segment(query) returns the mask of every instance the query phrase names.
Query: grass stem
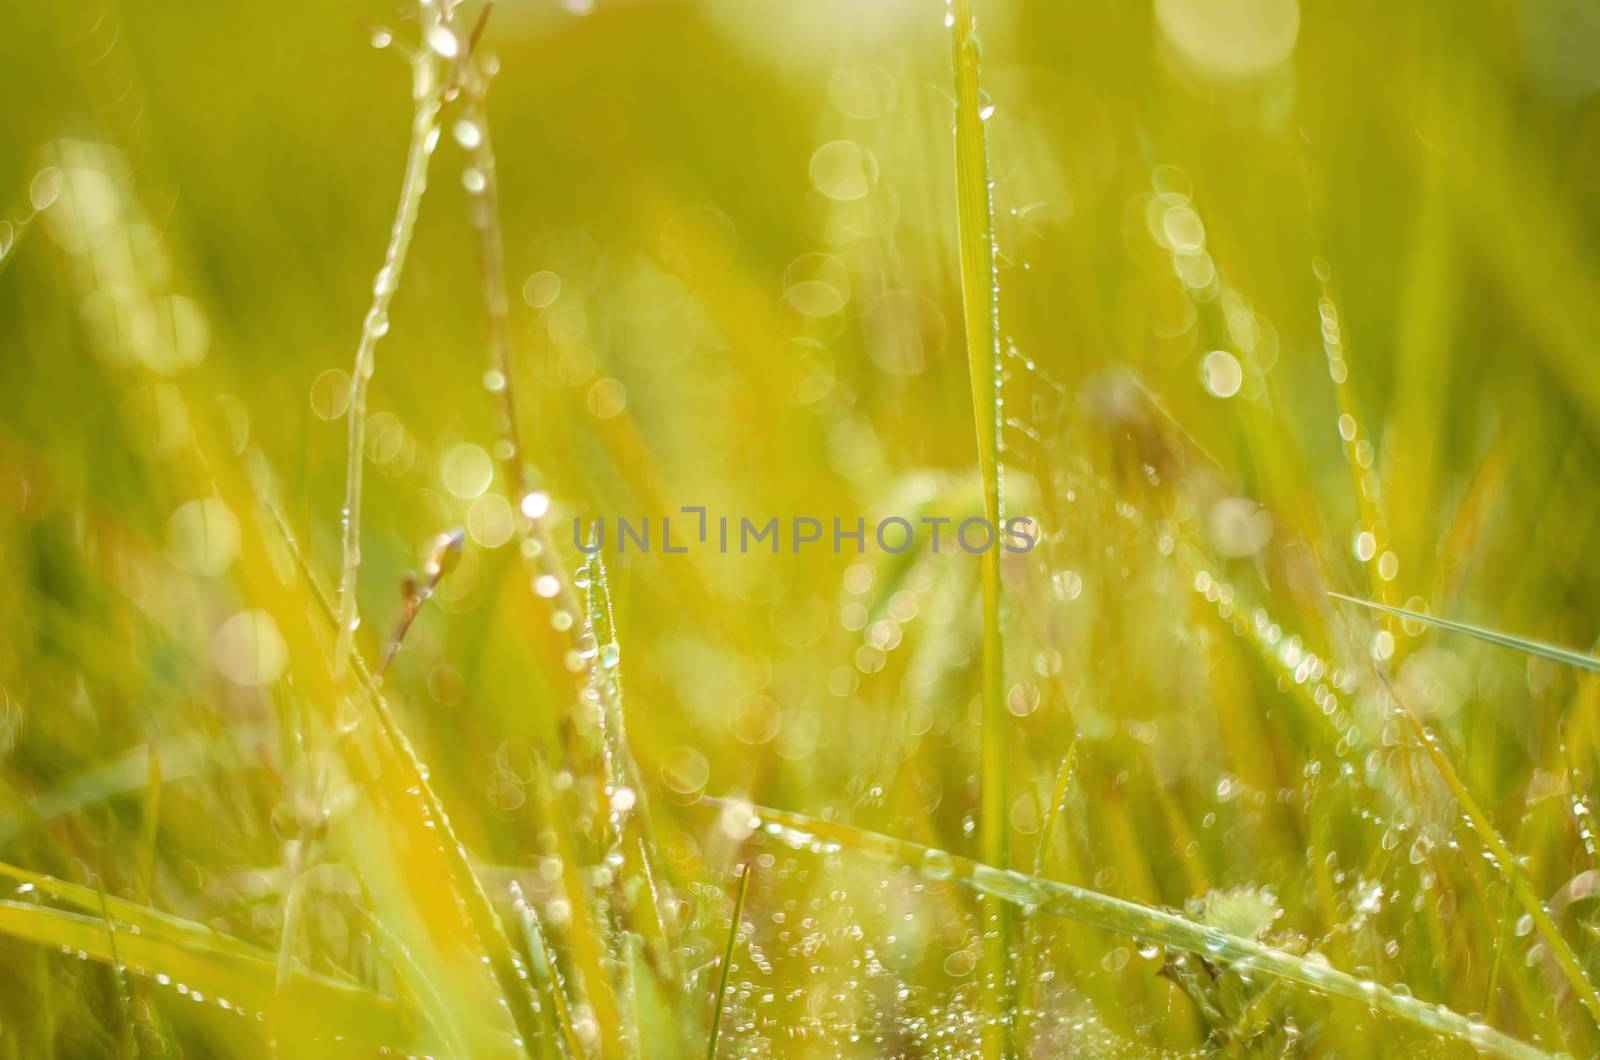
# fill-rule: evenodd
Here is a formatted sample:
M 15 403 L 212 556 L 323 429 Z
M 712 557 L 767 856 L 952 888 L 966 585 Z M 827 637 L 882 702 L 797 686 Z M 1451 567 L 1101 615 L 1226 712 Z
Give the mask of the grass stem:
M 437 141 L 442 95 L 438 84 L 439 68 L 434 50 L 424 43 L 411 58 L 414 108 L 404 178 L 382 265 L 374 279 L 370 306 L 365 316 L 353 365 L 347 427 L 346 486 L 342 516 L 343 531 L 341 575 L 339 584 L 335 673 L 345 674 L 358 622 L 356 591 L 360 561 L 360 515 L 368 387 L 374 371 L 376 344 L 388 330 L 388 308 L 400 280 L 426 185 L 429 162 Z M 440 26 L 438 9 L 427 2 L 418 2 L 419 15 L 425 27 L 436 29 Z
M 749 807 L 752 816 L 771 834 L 795 848 L 820 850 L 841 847 L 902 867 L 928 879 L 953 881 L 975 892 L 1020 908 L 1033 908 L 1148 942 L 1293 982 L 1316 991 L 1343 998 L 1493 1055 L 1522 1058 L 1546 1056 L 1542 1051 L 1440 1005 L 1431 1004 L 1330 967 L 1326 962 L 1294 954 L 1212 928 L 1175 913 L 1082 888 L 998 868 L 945 852 L 843 824 L 761 807 Z M 721 800 L 707 799 L 709 805 L 726 806 Z
M 970 0 L 951 0 L 945 19 L 951 34 L 956 95 L 955 139 L 958 239 L 965 334 L 986 518 L 998 536 L 1003 530 L 1004 510 L 1000 458 L 1000 344 L 992 193 L 985 125 L 991 111 L 980 90 L 980 49 Z M 1006 711 L 1004 705 L 1004 659 L 1002 634 L 1000 548 L 984 550 L 981 575 L 983 606 L 979 841 L 982 860 L 1003 867 L 1008 863 Z M 987 1002 L 985 1054 L 996 1057 L 1006 1050 L 1003 1026 L 1008 918 L 1003 906 L 993 906 L 985 934 L 985 993 Z
M 749 862 L 741 866 L 729 931 L 719 971 L 717 988 L 708 1038 L 707 1060 L 716 1060 L 718 1040 L 723 1020 L 732 962 L 736 944 L 740 931 L 751 871 Z

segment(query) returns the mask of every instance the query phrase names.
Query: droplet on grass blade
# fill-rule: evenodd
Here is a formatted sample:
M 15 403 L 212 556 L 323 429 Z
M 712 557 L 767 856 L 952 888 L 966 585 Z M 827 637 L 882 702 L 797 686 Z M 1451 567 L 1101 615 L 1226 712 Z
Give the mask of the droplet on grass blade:
M 342 417 L 348 408 L 350 397 L 350 375 L 341 369 L 328 369 L 317 376 L 310 389 L 310 401 L 312 409 L 319 419 L 330 421 Z
M 28 193 L 30 204 L 35 211 L 42 211 L 49 208 L 59 196 L 63 180 L 61 170 L 54 166 L 47 166 L 38 171 L 30 183 Z
M 1243 379 L 1242 369 L 1238 361 L 1231 353 L 1221 350 L 1213 350 L 1203 358 L 1201 366 L 1201 379 L 1206 390 L 1215 397 L 1226 398 L 1234 396 L 1240 389 Z
M 459 40 L 452 30 L 441 24 L 435 24 L 427 30 L 426 39 L 429 46 L 435 53 L 445 58 L 455 58 L 460 50 Z

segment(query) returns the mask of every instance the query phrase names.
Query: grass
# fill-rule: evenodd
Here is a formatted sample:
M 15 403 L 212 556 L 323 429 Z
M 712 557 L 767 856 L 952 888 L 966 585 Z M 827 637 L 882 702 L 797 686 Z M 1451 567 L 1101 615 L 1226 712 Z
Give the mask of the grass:
M 1600 580 L 1600 374 L 1584 345 L 1598 331 L 1600 96 L 1559 44 L 1583 33 L 1542 8 L 1247 3 L 1198 17 L 1192 5 L 678 3 L 550 9 L 473 2 L 193 7 L 165 1 L 22 11 L 0 48 L 0 85 L 31 103 L 0 114 L 0 1052 L 0 1056 L 720 1056 L 1591 1055 L 1599 1046 L 1596 794 L 1600 688 L 1592 645 Z M 717 517 L 815 517 L 825 536 L 812 548 L 719 552 Z M 1027 517 L 1036 547 L 974 554 L 948 542 L 964 520 Z M 616 518 L 653 520 L 655 548 L 616 550 Z M 913 523 L 912 548 L 894 552 L 870 528 L 891 515 Z M 826 534 L 863 518 L 861 548 Z
M 1329 593 L 1333 597 L 1416 623 L 1464 634 L 1497 645 L 1587 671 L 1600 671 L 1600 660 L 1592 655 L 1466 623 L 1383 605 L 1338 593 Z
M 980 48 L 976 20 L 969 0 L 952 0 L 945 14 L 951 37 L 955 86 L 955 153 L 957 220 L 962 306 L 984 512 L 989 527 L 1005 526 L 1001 437 L 1001 340 L 999 332 L 999 298 L 990 171 L 985 124 L 993 110 L 980 88 Z M 1004 868 L 1008 863 L 1008 743 L 1001 565 L 1002 550 L 989 548 L 981 558 L 982 583 L 980 849 L 988 862 Z M 987 928 L 985 1055 L 997 1057 L 1012 1049 L 1003 1012 L 1009 1007 L 1007 961 L 1011 935 L 1006 908 L 994 905 Z
M 1316 991 L 1352 1000 L 1496 1055 L 1523 1057 L 1547 1055 L 1442 1007 L 1421 1002 L 1368 981 L 1362 981 L 1300 955 L 1260 945 L 1255 940 L 1179 916 L 1033 876 L 998 869 L 932 849 L 834 823 L 752 806 L 752 817 L 788 844 L 802 848 L 831 844 L 877 856 L 932 881 L 952 881 L 1013 906 L 1080 920 L 1147 942 L 1227 963 L 1235 970 L 1279 977 Z
M 729 978 L 733 964 L 736 944 L 742 929 L 745 900 L 747 896 L 751 868 L 746 864 L 738 872 L 738 885 L 732 912 L 726 945 L 720 964 L 707 1047 L 708 1060 L 715 1060 L 720 1031 L 725 1009 Z
M 366 449 L 367 394 L 375 368 L 376 344 L 389 330 L 389 305 L 399 285 L 427 183 L 428 167 L 437 143 L 439 113 L 447 87 L 442 84 L 438 50 L 431 43 L 438 37 L 455 42 L 454 30 L 433 3 L 417 4 L 423 38 L 411 57 L 414 113 L 401 192 L 383 262 L 373 280 L 371 304 L 362 321 L 360 339 L 354 359 L 347 416 L 348 430 L 345 501 L 342 510 L 343 544 L 339 596 L 337 670 L 344 672 L 359 621 L 356 599 L 357 578 L 361 559 L 360 521 Z

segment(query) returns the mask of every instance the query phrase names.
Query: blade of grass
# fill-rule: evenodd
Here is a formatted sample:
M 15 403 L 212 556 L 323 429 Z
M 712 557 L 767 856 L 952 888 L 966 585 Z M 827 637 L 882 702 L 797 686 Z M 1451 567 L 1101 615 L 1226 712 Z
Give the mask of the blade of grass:
M 116 986 L 121 1022 L 118 1038 L 124 1056 L 137 1055 L 138 1050 L 134 1018 L 133 1002 L 127 980 L 125 967 L 117 951 L 115 927 L 106 902 L 103 886 L 97 875 L 95 881 L 102 922 L 106 931 L 107 947 L 111 957 L 110 964 Z
M 275 965 L 266 958 L 247 959 L 216 951 L 192 949 L 181 939 L 145 934 L 122 933 L 117 951 L 113 954 L 103 921 L 98 917 L 0 899 L 0 933 L 48 946 L 60 947 L 106 964 L 119 961 L 126 967 L 179 987 L 192 999 L 226 1001 L 230 1008 L 250 1014 L 274 1010 Z M 418 1051 L 399 1008 L 357 988 L 296 976 L 293 990 L 275 1003 L 292 1012 L 302 1041 L 331 1041 L 338 1035 L 370 1043 L 374 1047 Z
M 414 851 L 436 850 L 443 863 L 441 868 L 455 886 L 470 928 L 488 961 L 489 969 L 521 1038 L 521 1048 L 533 1053 L 539 1025 L 530 988 L 519 973 L 518 962 L 504 928 L 442 806 L 413 747 L 390 710 L 359 653 L 352 651 L 349 658 L 350 670 L 363 694 L 381 738 L 374 749 L 384 760 L 380 766 L 393 808 L 415 807 L 421 810 L 421 819 L 404 818 L 402 822 Z M 294 565 L 322 615 L 332 622 L 336 616 L 277 509 L 268 503 L 267 510 L 272 515 Z
M 612 834 L 609 838 L 619 849 L 630 829 L 636 833 L 643 853 L 648 896 L 655 902 L 654 866 L 658 859 L 647 790 L 627 738 L 622 674 L 608 576 L 598 548 L 587 558 L 580 587 L 586 591 L 588 632 L 594 642 L 595 658 L 589 668 L 590 684 L 598 697 L 598 711 L 609 798 L 625 790 L 631 794 L 620 804 L 613 800 L 610 808 Z M 671 946 L 665 921 L 656 919 L 654 927 L 663 944 Z M 620 849 L 611 852 L 620 855 Z
M 138 856 L 137 884 L 144 895 L 149 895 L 157 858 L 163 774 L 159 750 L 155 744 L 149 744 L 146 751 L 147 775 L 141 810 Z
M 537 761 L 531 786 L 539 821 L 546 823 L 553 846 L 551 851 L 564 867 L 560 880 L 570 911 L 566 926 L 575 972 L 573 982 L 592 1011 L 598 1028 L 600 1054 L 609 1057 L 623 1055 L 620 1035 L 621 1017 L 613 988 L 604 966 L 607 954 L 596 926 L 598 917 L 584 883 L 570 816 L 561 812 L 548 767 L 540 756 Z
M 467 1055 L 469 1050 L 448 1006 L 432 979 L 420 965 L 409 949 L 381 919 L 364 908 L 363 920 L 384 952 L 397 967 L 403 968 L 420 997 L 422 1014 L 452 1055 Z
M 467 86 L 473 165 L 483 178 L 468 218 L 476 232 L 483 307 L 486 324 L 490 388 L 499 401 L 496 416 L 505 489 L 512 507 L 521 514 L 516 527 L 539 580 L 553 577 L 557 592 L 548 602 L 554 615 L 566 615 L 566 621 L 554 623 L 557 629 L 568 630 L 568 648 L 587 660 L 582 676 L 599 696 L 599 716 L 608 787 L 614 792 L 627 785 L 635 801 L 630 812 L 609 810 L 612 853 L 616 853 L 630 827 L 638 834 L 644 890 L 650 909 L 641 917 L 629 906 L 630 922 L 653 930 L 660 965 L 671 970 L 673 950 L 656 883 L 662 874 L 647 790 L 628 745 L 608 582 L 597 548 L 580 572 L 588 581 L 580 586 L 569 578 L 548 530 L 548 497 L 528 493 L 528 465 L 523 458 L 514 385 L 514 344 L 510 322 L 503 238 L 499 222 L 499 187 L 486 104 L 494 69 L 491 64 L 478 64 Z M 472 38 L 476 42 L 491 5 L 486 4 Z M 662 981 L 673 989 L 680 977 L 673 973 Z M 587 599 L 580 603 L 575 589 L 585 588 Z M 590 644 L 580 642 L 579 630 L 589 633 Z M 572 623 L 573 615 L 586 616 L 582 624 Z M 628 892 L 619 885 L 618 896 Z
M 1494 644 L 1591 672 L 1600 672 L 1600 658 L 1573 650 L 1462 622 L 1441 618 L 1330 591 L 1329 596 L 1399 618 L 1467 635 Z
M 249 1013 L 272 1010 L 277 987 L 276 965 L 269 953 L 204 925 L 106 895 L 100 891 L 1 863 L 0 877 L 16 886 L 18 891 L 69 907 L 65 909 L 12 900 L 0 902 L 0 931 L 42 944 L 83 952 L 91 958 L 157 976 Z M 396 1003 L 355 986 L 316 974 L 298 973 L 282 1004 L 305 1007 L 317 1015 L 319 1032 L 339 1033 L 339 1027 L 364 1028 L 372 1042 L 393 1047 L 415 1045 L 404 1010 Z M 108 924 L 121 927 L 113 943 Z
M 467 124 L 473 167 L 482 178 L 468 217 L 477 236 L 476 250 L 481 278 L 480 288 L 487 333 L 488 388 L 498 401 L 494 421 L 501 441 L 495 448 L 501 459 L 501 488 L 517 517 L 514 524 L 522 555 L 533 570 L 532 583 L 553 579 L 554 595 L 539 601 L 549 608 L 553 627 L 563 634 L 564 652 L 577 651 L 580 624 L 574 620 L 585 613 L 550 531 L 550 498 L 542 492 L 531 492 L 529 464 L 522 451 L 515 383 L 515 342 L 510 320 L 503 233 L 500 226 L 498 171 L 486 106 L 487 96 L 494 73 L 493 63 L 485 61 L 466 67 Z M 476 42 L 492 5 L 486 4 L 472 36 Z
M 1319 306 L 1320 329 L 1330 377 L 1333 382 L 1339 414 L 1338 425 L 1358 516 L 1358 533 L 1370 534 L 1375 544 L 1363 561 L 1371 588 L 1386 595 L 1392 592 L 1389 581 L 1380 575 L 1380 556 L 1390 545 L 1377 472 L 1370 467 L 1372 460 L 1362 458 L 1361 451 L 1372 444 L 1363 437 L 1361 420 L 1356 411 L 1344 348 L 1340 318 L 1333 292 L 1331 268 L 1326 260 L 1319 257 L 1313 263 L 1313 272 L 1318 281 L 1321 294 Z
M 1468 789 L 1437 740 L 1408 707 L 1385 671 L 1374 665 L 1375 674 L 1415 734 L 1424 751 L 1460 805 L 1468 823 L 1486 849 L 1502 879 L 1506 882 L 1550 949 L 1564 977 L 1597 1026 L 1600 1026 L 1600 998 L 1581 964 L 1520 869 L 1520 863 Z M 1592 670 L 1593 659 L 1571 652 L 1460 623 L 1455 623 L 1329 591 L 1331 596 L 1399 617 L 1434 624 L 1503 645 Z
M 1283 979 L 1326 994 L 1344 998 L 1432 1032 L 1467 1043 L 1480 1051 L 1508 1057 L 1544 1057 L 1542 1051 L 1444 1007 L 1425 1002 L 1330 967 L 1327 963 L 1274 948 L 1206 926 L 1178 914 L 1079 887 L 995 867 L 885 835 L 793 813 L 740 803 L 751 814 L 752 824 L 796 849 L 825 850 L 850 849 L 933 880 L 952 880 L 976 892 L 1020 908 L 1034 908 L 1131 937 Z M 708 797 L 707 805 L 725 809 L 733 803 Z
M 1075 733 L 1072 741 L 1058 771 L 1040 829 L 1039 840 L 1034 859 L 1033 872 L 1034 877 L 1042 877 L 1045 872 L 1058 817 L 1066 800 L 1075 771 L 1077 737 Z M 1035 933 L 1032 929 L 1032 915 L 1024 910 L 1024 940 L 1016 978 L 1019 992 L 1016 1016 L 1016 1041 L 1023 1047 L 1028 1041 L 1028 1021 L 1034 996 L 1035 978 L 1033 971 L 1036 955 Z
M 526 900 L 518 883 L 513 880 L 510 885 L 513 907 L 520 917 L 528 949 L 535 964 L 534 972 L 541 977 L 545 992 L 550 998 L 552 1016 L 567 1056 L 582 1058 L 585 1054 L 576 1031 L 570 1004 L 560 970 L 535 908 Z
M 983 632 L 979 847 L 983 860 L 1002 867 L 1008 863 L 1007 776 L 999 534 L 1003 530 L 1004 509 L 1000 461 L 1000 344 L 992 195 L 985 125 L 989 112 L 980 88 L 980 47 L 970 0 L 951 0 L 945 18 L 951 34 L 955 90 L 955 152 L 958 236 L 963 312 L 985 514 L 997 537 L 982 555 Z M 1009 939 L 1008 917 L 1002 904 L 993 904 L 986 933 L 984 994 L 987 1007 L 983 1048 L 988 1056 L 998 1056 L 1007 1049 L 1003 1018 L 1007 943 Z
M 364 465 L 367 391 L 374 368 L 376 342 L 388 331 L 388 308 L 402 273 L 427 181 L 428 166 L 438 137 L 438 121 L 442 103 L 436 52 L 429 42 L 433 34 L 452 32 L 442 24 L 439 6 L 419 0 L 418 11 L 424 39 L 411 58 L 414 107 L 411 134 L 401 191 L 383 262 L 374 279 L 372 299 L 363 323 L 353 365 L 348 413 L 346 487 L 343 510 L 342 566 L 338 598 L 338 629 L 335 670 L 342 677 L 351 651 L 358 618 L 356 591 L 360 557 L 360 522 L 362 475 Z
M 1427 755 L 1458 802 L 1471 827 L 1485 847 L 1502 878 L 1510 887 L 1553 955 L 1567 981 L 1596 1024 L 1600 1027 L 1600 999 L 1578 959 L 1520 868 L 1520 862 L 1497 831 L 1487 814 L 1472 796 L 1437 740 L 1403 701 L 1398 690 L 1383 671 L 1377 670 L 1379 678 L 1417 737 Z
M 749 862 L 741 866 L 728 937 L 726 943 L 719 972 L 717 990 L 708 1039 L 707 1060 L 716 1060 L 718 1040 L 723 1019 L 732 960 L 741 925 L 751 872 Z

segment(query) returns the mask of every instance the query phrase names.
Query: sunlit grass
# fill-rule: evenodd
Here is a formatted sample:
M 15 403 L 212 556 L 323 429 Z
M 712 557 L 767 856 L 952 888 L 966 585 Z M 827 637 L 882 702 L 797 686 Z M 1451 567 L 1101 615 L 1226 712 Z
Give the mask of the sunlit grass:
M 110 3 L 22 9 L 0 46 L 0 123 L 0 1056 L 1591 1055 L 1599 1044 L 1597 762 L 1600 476 L 1600 273 L 1600 109 L 1593 21 L 1559 0 L 1464 10 L 1454 5 L 901 3 L 308 3 L 264 7 Z M 967 550 L 964 528 L 1021 518 L 1032 547 Z M 741 525 L 777 518 L 777 537 L 741 551 Z

